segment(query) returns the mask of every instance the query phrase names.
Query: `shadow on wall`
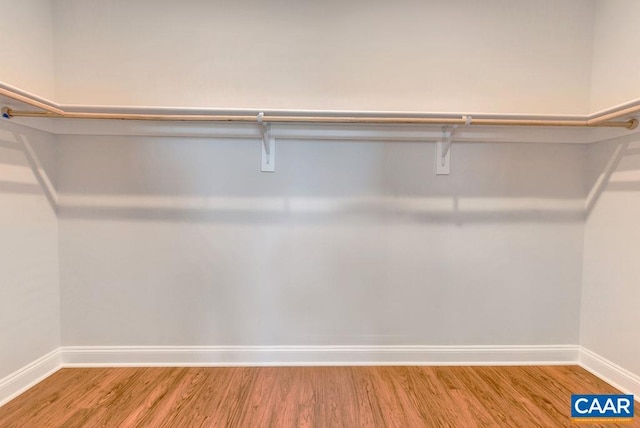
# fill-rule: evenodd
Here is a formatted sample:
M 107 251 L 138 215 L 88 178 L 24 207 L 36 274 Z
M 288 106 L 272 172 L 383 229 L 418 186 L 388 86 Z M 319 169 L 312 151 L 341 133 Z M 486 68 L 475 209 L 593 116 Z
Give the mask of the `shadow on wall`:
M 435 176 L 435 145 L 422 143 L 278 140 L 275 173 L 260 173 L 260 140 L 63 136 L 58 138 L 63 332 L 65 345 L 222 344 L 238 345 L 315 344 L 563 344 L 577 341 L 580 267 L 585 194 L 584 173 L 586 146 L 553 144 L 455 143 L 452 149 L 452 175 Z M 540 323 L 540 313 L 551 313 Z
M 437 177 L 434 173 L 434 145 L 426 143 L 404 143 L 279 140 L 275 174 L 259 173 L 260 142 L 247 140 L 218 140 L 135 137 L 91 137 L 67 136 L 60 139 L 60 213 L 63 218 L 156 220 L 161 221 L 257 223 L 310 223 L 364 221 L 368 219 L 426 223 L 569 222 L 583 221 L 585 215 L 583 173 L 586 148 L 578 145 L 551 145 L 492 143 L 456 143 L 453 148 L 452 175 Z
M 640 191 L 640 145 L 634 135 L 603 143 L 601 150 L 609 152 L 607 162 L 589 165 L 586 196 L 566 183 L 554 183 L 553 169 L 562 167 L 568 156 L 585 156 L 576 146 L 542 147 L 547 168 L 539 169 L 541 155 L 530 157 L 533 148 L 528 144 L 493 144 L 492 154 L 480 155 L 478 148 L 486 144 L 455 144 L 469 151 L 467 159 L 454 159 L 452 176 L 442 177 L 433 176 L 432 144 L 419 143 L 398 144 L 345 142 L 279 142 L 291 152 L 282 157 L 278 174 L 257 173 L 255 152 L 255 142 L 234 140 L 220 143 L 190 139 L 179 141 L 168 139 L 84 137 L 92 141 L 80 148 L 77 141 L 80 137 L 69 137 L 72 142 L 64 145 L 63 166 L 68 171 L 61 200 L 27 135 L 0 129 L 0 147 L 4 172 L 0 178 L 0 193 L 43 193 L 53 211 L 69 218 L 119 219 L 206 222 L 276 223 L 290 221 L 320 223 L 340 218 L 362 221 L 367 215 L 400 221 L 433 223 L 516 222 L 571 222 L 582 220 L 591 213 L 603 191 Z M 357 159 L 353 170 L 339 151 L 339 145 Z M 302 151 L 294 145 L 311 147 L 312 154 L 294 159 Z M 487 157 L 492 157 L 491 170 L 477 171 Z M 375 155 L 362 156 L 362 146 L 374 147 Z M 215 151 L 222 148 L 222 155 L 216 156 Z M 532 185 L 535 180 L 541 181 L 539 186 Z M 469 159 L 475 164 L 469 169 Z M 70 152 L 79 149 L 80 155 Z M 74 166 L 75 161 L 86 163 Z M 25 174 L 27 165 L 31 174 Z
M 57 193 L 50 177 L 47 173 L 27 135 L 0 129 L 0 175 L 0 193 L 11 194 L 44 194 L 54 215 L 58 212 Z
M 275 174 L 260 173 L 260 141 L 248 140 L 60 136 L 55 143 L 60 167 L 54 177 L 59 199 L 63 328 L 65 345 L 149 345 L 398 344 L 550 344 L 575 343 L 578 325 L 582 232 L 587 192 L 584 177 L 588 149 L 585 145 L 482 143 L 455 143 L 450 176 L 434 176 L 434 144 L 279 140 Z M 0 171 L 11 171 L 14 163 L 30 174 L 29 189 L 37 192 L 37 185 L 52 183 L 45 175 L 39 179 L 26 168 L 40 165 L 33 149 L 37 143 L 27 130 L 0 137 L 5 152 Z M 616 153 L 609 169 L 621 171 L 638 150 L 629 144 Z M 615 185 L 620 176 L 605 173 L 603 180 L 591 179 L 590 205 L 601 193 L 596 183 Z M 25 186 L 10 173 L 2 178 L 15 193 Z M 602 149 L 611 150 L 632 140 L 616 140 Z M 594 164 L 598 176 L 606 165 Z M 51 186 L 49 201 L 57 197 Z
M 640 191 L 640 144 L 638 135 L 630 136 L 616 139 L 615 142 L 604 142 L 595 147 L 589 161 L 587 178 L 589 191 L 586 201 L 586 213 L 588 218 L 604 191 Z

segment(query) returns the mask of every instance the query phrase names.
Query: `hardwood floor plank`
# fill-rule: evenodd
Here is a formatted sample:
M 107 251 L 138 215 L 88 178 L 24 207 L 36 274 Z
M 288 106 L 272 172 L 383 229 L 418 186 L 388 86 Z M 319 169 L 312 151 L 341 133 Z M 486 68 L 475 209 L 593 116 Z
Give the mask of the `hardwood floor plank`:
M 384 419 L 383 414 L 373 381 L 369 375 L 370 368 L 366 367 L 352 367 L 350 371 L 352 389 L 349 394 L 354 398 L 355 406 L 353 410 L 354 418 L 356 422 L 355 426 L 384 426 Z
M 528 366 L 524 367 L 349 367 L 147 368 L 63 369 L 0 408 L 0 427 L 39 427 L 297 427 L 565 427 L 570 425 L 570 398 L 572 393 L 617 393 L 614 388 L 577 366 Z M 636 403 L 636 416 L 631 423 L 619 424 L 623 427 L 640 427 L 640 404 Z
M 424 367 L 417 371 L 416 375 L 411 377 L 411 382 L 410 386 L 416 393 L 416 405 L 419 407 L 424 420 L 427 426 L 434 427 L 454 427 L 458 424 L 460 416 L 458 410 L 453 407 L 454 393 L 441 381 L 433 367 Z

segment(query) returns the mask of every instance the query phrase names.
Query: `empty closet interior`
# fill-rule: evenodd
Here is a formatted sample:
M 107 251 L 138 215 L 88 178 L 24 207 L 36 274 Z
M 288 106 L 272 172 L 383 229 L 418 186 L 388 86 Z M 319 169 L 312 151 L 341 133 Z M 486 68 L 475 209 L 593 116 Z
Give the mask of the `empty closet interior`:
M 640 2 L 632 0 L 489 1 L 234 1 L 0 0 L 0 312 L 0 405 L 8 402 L 63 367 L 179 366 L 579 365 L 625 393 L 640 395 L 640 222 Z

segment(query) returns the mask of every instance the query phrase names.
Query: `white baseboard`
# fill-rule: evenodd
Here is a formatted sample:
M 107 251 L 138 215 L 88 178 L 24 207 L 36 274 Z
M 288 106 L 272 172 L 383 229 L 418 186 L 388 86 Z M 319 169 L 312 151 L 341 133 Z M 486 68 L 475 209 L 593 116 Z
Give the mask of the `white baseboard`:
M 60 349 L 56 349 L 0 380 L 0 406 L 6 403 L 46 378 L 58 370 L 61 366 Z
M 61 367 L 190 366 L 306 366 L 371 365 L 493 365 L 501 366 L 512 365 L 571 365 L 576 363 L 621 391 L 640 397 L 640 377 L 628 371 L 587 349 L 576 345 L 543 345 L 539 346 L 228 346 L 194 347 L 190 346 L 162 347 L 115 346 L 111 347 L 64 347 L 54 350 L 10 375 L 0 380 L 0 405 L 4 404 L 52 374 Z
M 64 367 L 145 366 L 317 366 L 340 365 L 494 365 L 575 364 L 578 359 L 578 345 L 545 345 L 543 346 L 263 346 L 193 347 L 189 346 L 163 347 L 62 347 L 62 363 Z
M 634 374 L 599 355 L 583 347 L 580 347 L 579 358 L 579 365 L 616 388 L 625 393 L 634 395 L 636 399 L 640 398 L 640 376 Z

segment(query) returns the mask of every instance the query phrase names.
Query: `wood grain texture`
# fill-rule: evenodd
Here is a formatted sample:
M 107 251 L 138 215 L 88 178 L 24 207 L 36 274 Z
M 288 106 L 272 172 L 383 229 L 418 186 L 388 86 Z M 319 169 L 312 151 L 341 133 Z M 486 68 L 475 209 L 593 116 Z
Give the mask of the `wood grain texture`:
M 63 369 L 0 408 L 0 427 L 285 427 L 570 427 L 570 397 L 572 393 L 616 393 L 614 388 L 577 366 L 523 366 L 519 367 L 277 367 L 255 368 L 143 368 Z M 634 422 L 619 425 L 626 427 L 640 427 L 637 402 Z

